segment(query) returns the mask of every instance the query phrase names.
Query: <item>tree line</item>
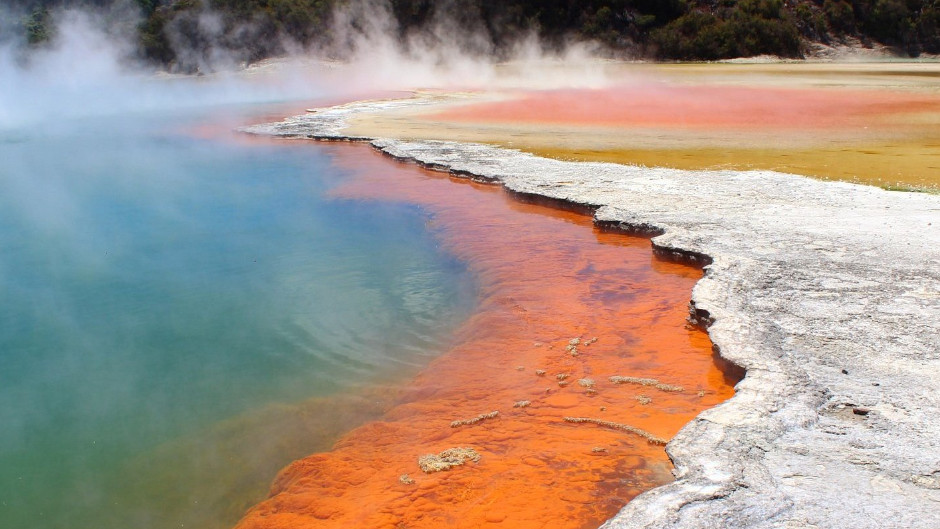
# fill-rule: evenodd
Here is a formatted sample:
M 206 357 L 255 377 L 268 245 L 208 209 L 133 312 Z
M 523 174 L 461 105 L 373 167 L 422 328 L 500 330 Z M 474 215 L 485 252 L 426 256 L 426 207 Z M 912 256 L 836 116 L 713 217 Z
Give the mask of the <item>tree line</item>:
M 366 0 L 375 2 L 344 22 L 355 27 L 369 22 L 361 18 L 377 13 L 390 19 L 394 36 L 401 39 L 428 32 L 444 19 L 459 31 L 474 32 L 488 54 L 508 54 L 521 37 L 535 33 L 548 48 L 560 48 L 573 40 L 593 40 L 612 56 L 654 58 L 662 60 L 710 60 L 766 54 L 795 58 L 802 56 L 808 42 L 834 43 L 852 37 L 865 43 L 878 42 L 913 56 L 923 53 L 940 53 L 940 0 L 706 0 Z M 133 0 L 141 16 L 134 35 L 140 58 L 184 72 L 197 68 L 198 56 L 220 49 L 240 61 L 251 62 L 285 53 L 293 48 L 320 48 L 342 55 L 341 39 L 335 32 L 334 13 L 362 0 Z M 60 7 L 103 9 L 114 6 L 117 0 L 10 0 L 20 23 L 0 25 L 0 37 L 18 28 L 30 46 L 42 46 L 56 37 L 52 13 Z

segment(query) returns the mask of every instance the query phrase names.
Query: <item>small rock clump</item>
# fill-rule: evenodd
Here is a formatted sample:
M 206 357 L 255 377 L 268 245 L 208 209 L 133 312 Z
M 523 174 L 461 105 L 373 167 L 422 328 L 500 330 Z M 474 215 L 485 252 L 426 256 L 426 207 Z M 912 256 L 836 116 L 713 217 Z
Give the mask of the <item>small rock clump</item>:
M 445 450 L 437 454 L 427 454 L 418 458 L 418 465 L 421 470 L 426 473 L 431 473 L 443 471 L 465 464 L 467 461 L 478 462 L 481 456 L 473 448 L 465 447 L 457 447 Z
M 656 379 L 650 378 L 643 378 L 624 376 L 609 376 L 609 381 L 615 384 L 633 384 L 654 387 L 662 391 L 673 392 L 681 392 L 685 389 L 681 386 L 662 383 Z
M 566 347 L 566 351 L 572 356 L 578 356 L 578 352 L 577 347 L 581 342 L 580 338 L 577 337 L 570 340 Z
M 650 444 L 663 445 L 667 444 L 669 440 L 656 436 L 649 432 L 636 427 L 625 424 L 612 422 L 594 418 L 580 417 L 564 417 L 563 421 L 576 424 L 594 424 L 601 427 L 628 432 L 639 436 L 647 440 Z
M 478 423 L 487 419 L 491 419 L 496 417 L 499 415 L 499 411 L 492 411 L 492 412 L 481 414 L 475 417 L 469 419 L 452 421 L 451 428 L 455 428 L 466 425 L 472 425 Z

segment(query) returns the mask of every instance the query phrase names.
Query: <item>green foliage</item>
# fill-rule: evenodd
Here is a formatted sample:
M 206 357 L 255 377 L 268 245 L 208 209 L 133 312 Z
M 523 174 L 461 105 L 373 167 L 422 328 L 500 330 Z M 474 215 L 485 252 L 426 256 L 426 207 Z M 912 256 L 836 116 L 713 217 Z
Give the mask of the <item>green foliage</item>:
M 148 17 L 152 15 L 159 5 L 159 0 L 136 0 L 137 5 L 140 7 L 141 12 L 143 16 Z
M 715 59 L 724 55 L 728 51 L 722 49 L 723 39 L 718 28 L 720 22 L 718 18 L 710 13 L 698 11 L 692 11 L 662 28 L 655 30 L 651 33 L 651 41 L 658 49 L 658 55 L 662 58 L 684 58 L 692 56 L 703 59 Z
M 833 30 L 840 34 L 845 34 L 855 31 L 855 17 L 853 7 L 845 0 L 824 0 L 823 8 L 830 26 Z
M 651 15 L 644 15 L 642 20 L 630 19 L 625 12 L 616 12 L 608 6 L 603 6 L 592 13 L 585 13 L 580 24 L 579 32 L 581 36 L 594 39 L 611 46 L 617 46 L 623 44 L 628 40 L 635 40 L 639 33 L 637 27 L 653 22 L 655 17 Z
M 322 28 L 323 22 L 332 3 L 326 0 L 209 0 L 209 7 L 222 14 L 227 34 L 250 24 L 263 29 L 259 32 L 268 37 L 275 38 L 279 35 L 289 38 L 300 44 L 307 44 Z M 261 43 L 249 43 L 259 47 Z
M 905 1 L 899 0 L 875 0 L 871 7 L 870 16 L 865 25 L 871 36 L 880 41 L 893 44 L 905 44 L 911 39 L 914 29 L 914 25 L 911 19 L 911 13 Z
M 925 6 L 921 11 L 916 24 L 917 36 L 923 50 L 929 53 L 940 53 L 940 3 L 935 1 L 932 5 Z
M 170 15 L 168 9 L 159 9 L 155 7 L 143 21 L 138 25 L 138 45 L 141 55 L 146 59 L 159 64 L 170 64 L 175 60 L 176 55 L 168 39 L 165 31 Z
M 811 39 L 824 41 L 828 40 L 828 27 L 825 16 L 822 11 L 814 3 L 801 3 L 796 5 L 794 12 L 797 20 L 797 24 L 802 34 Z
M 31 46 L 39 46 L 48 43 L 52 38 L 54 34 L 54 29 L 50 12 L 45 6 L 41 7 L 36 7 L 29 16 L 25 17 L 23 24 L 26 34 L 27 43 Z
M 940 0 L 785 0 L 679 0 L 386 0 L 401 38 L 426 31 L 442 18 L 451 20 L 462 31 L 479 33 L 487 44 L 479 49 L 499 53 L 511 49 L 518 39 L 536 32 L 546 44 L 561 47 L 572 38 L 592 39 L 632 55 L 654 54 L 663 59 L 709 60 L 767 53 L 787 57 L 800 57 L 802 39 L 820 41 L 851 36 L 901 47 L 914 55 L 923 51 L 940 54 Z M 284 52 L 283 42 L 309 47 L 326 41 L 330 33 L 331 14 L 336 7 L 360 0 L 134 0 L 144 18 L 137 28 L 140 56 L 160 64 L 174 64 L 187 71 L 195 67 L 180 64 L 183 55 L 197 57 L 219 49 L 238 60 L 252 61 Z M 4 0 L 26 15 L 21 22 L 22 34 L 33 47 L 49 41 L 55 35 L 50 12 L 62 7 L 88 7 L 105 9 L 125 0 Z M 219 25 L 208 30 L 199 17 L 209 10 L 217 17 Z
M 651 33 L 651 40 L 661 58 L 671 58 L 705 60 L 771 54 L 790 57 L 800 56 L 800 40 L 799 31 L 794 20 L 783 8 L 782 0 L 732 0 L 716 14 L 698 10 L 693 10 Z

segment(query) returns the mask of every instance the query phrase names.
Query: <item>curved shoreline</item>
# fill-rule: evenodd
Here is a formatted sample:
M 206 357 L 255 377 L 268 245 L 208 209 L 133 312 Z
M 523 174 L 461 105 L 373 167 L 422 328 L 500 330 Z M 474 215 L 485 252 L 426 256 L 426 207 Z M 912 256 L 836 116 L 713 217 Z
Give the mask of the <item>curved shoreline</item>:
M 748 370 L 732 399 L 703 413 L 683 428 L 666 449 L 675 466 L 676 481 L 638 496 L 603 527 L 882 527 L 889 522 L 898 527 L 937 528 L 940 503 L 940 349 L 940 196 L 891 192 L 859 185 L 817 181 L 768 171 L 690 171 L 645 168 L 603 163 L 561 162 L 492 146 L 435 141 L 406 141 L 343 135 L 344 124 L 351 115 L 435 102 L 431 97 L 351 104 L 288 119 L 280 123 L 248 127 L 247 132 L 299 138 L 366 141 L 387 155 L 462 176 L 501 183 L 510 191 L 592 209 L 597 224 L 657 234 L 651 241 L 656 252 L 709 257 L 705 276 L 692 291 L 692 311 L 702 322 L 711 322 L 708 331 L 722 357 Z

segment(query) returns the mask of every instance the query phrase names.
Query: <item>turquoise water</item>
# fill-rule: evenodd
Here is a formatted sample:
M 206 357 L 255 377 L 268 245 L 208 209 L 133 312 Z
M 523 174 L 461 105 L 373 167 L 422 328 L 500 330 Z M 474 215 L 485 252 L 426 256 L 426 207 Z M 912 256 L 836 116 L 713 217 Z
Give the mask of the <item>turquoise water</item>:
M 473 309 L 473 285 L 463 265 L 439 250 L 420 209 L 407 205 L 330 199 L 326 191 L 351 176 L 331 165 L 329 148 L 314 144 L 240 144 L 222 139 L 202 139 L 180 132 L 206 116 L 143 115 L 90 118 L 0 132 L 0 509 L 0 526 L 11 528 L 80 527 L 225 527 L 266 490 L 277 468 L 333 439 L 343 429 L 377 414 L 381 408 L 366 388 L 407 377 L 445 347 L 453 329 Z

